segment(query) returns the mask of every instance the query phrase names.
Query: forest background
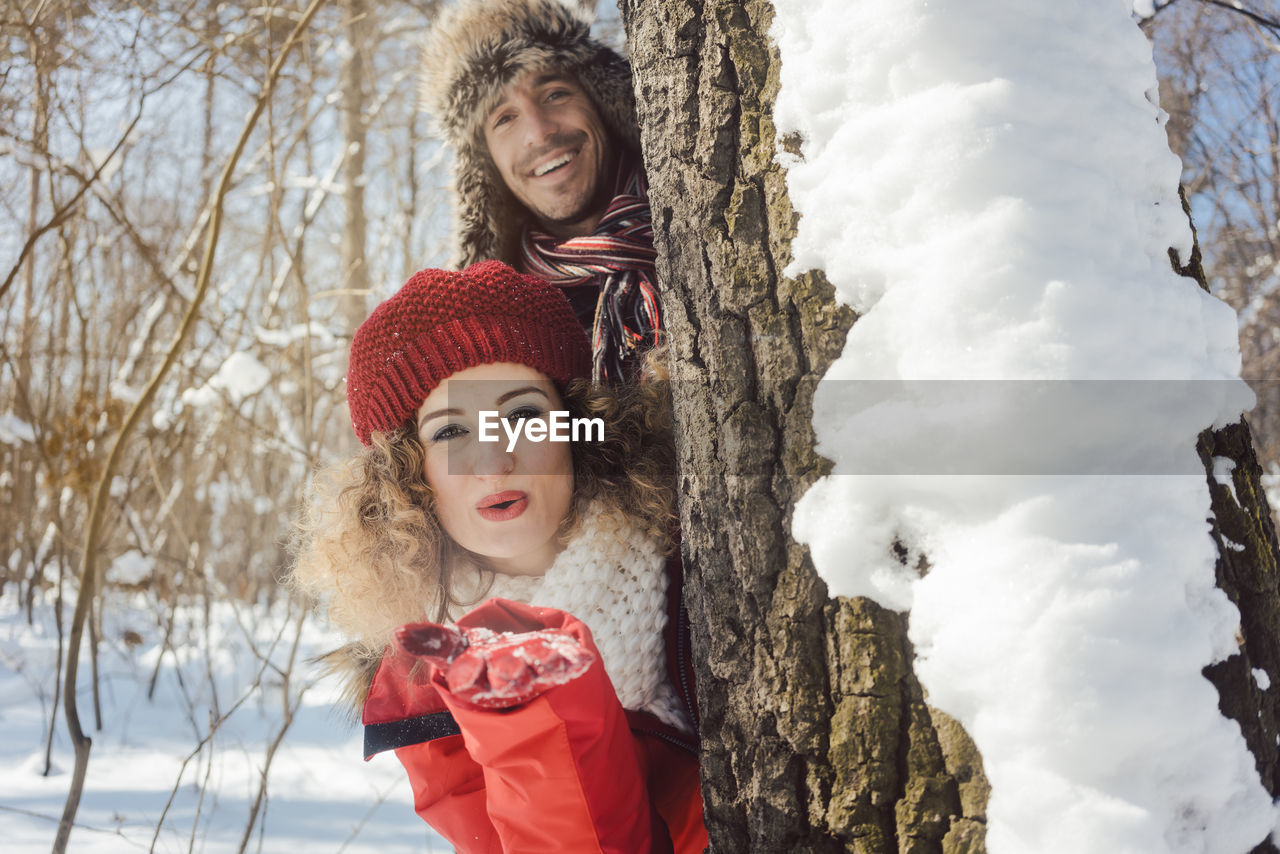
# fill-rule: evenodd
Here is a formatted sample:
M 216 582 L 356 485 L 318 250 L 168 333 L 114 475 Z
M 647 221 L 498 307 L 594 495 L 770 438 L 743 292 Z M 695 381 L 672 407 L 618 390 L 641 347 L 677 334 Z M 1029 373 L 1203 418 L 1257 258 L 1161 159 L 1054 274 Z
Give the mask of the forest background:
M 148 705 L 182 716 L 186 737 L 164 741 L 175 763 L 150 770 L 162 811 L 122 798 L 113 829 L 98 819 L 114 810 L 88 786 L 93 832 L 158 850 L 261 848 L 270 807 L 301 785 L 280 757 L 305 730 L 306 710 L 329 707 L 308 656 L 335 641 L 314 617 L 280 590 L 292 524 L 313 470 L 352 451 L 342 385 L 349 335 L 368 310 L 418 268 L 443 264 L 448 256 L 448 158 L 415 108 L 416 36 L 429 26 L 438 3 L 337 0 L 320 4 L 300 43 L 288 45 L 308 3 L 5 0 L 0 15 L 0 590 L 0 722 L 23 720 L 4 756 L 19 759 L 0 787 L 0 824 L 54 835 L 72 759 L 61 695 L 77 602 L 85 604 L 79 707 L 86 733 L 118 733 L 124 716 L 135 718 L 129 740 L 145 740 Z M 1179 155 L 1212 290 L 1239 312 L 1244 373 L 1260 396 L 1250 421 L 1271 484 L 1280 480 L 1280 230 L 1280 4 L 1173 0 L 1135 5 L 1154 46 L 1171 146 Z M 384 844 L 369 827 L 369 810 L 395 786 L 394 774 L 364 803 L 349 805 L 351 828 L 328 830 L 335 849 Z M 9 797 L 25 777 L 47 797 L 23 803 Z M 605 38 L 621 45 L 615 9 L 601 9 Z M 108 459 L 135 405 L 141 418 L 126 432 L 107 480 Z M 190 308 L 201 303 L 182 346 L 171 346 Z M 86 556 L 101 586 L 80 590 Z M 111 762 L 102 736 L 88 762 Z M 222 778 L 222 761 L 234 755 L 242 772 Z M 268 99 L 259 97 L 273 69 L 278 76 Z M 215 254 L 208 260 L 210 234 L 220 225 Z

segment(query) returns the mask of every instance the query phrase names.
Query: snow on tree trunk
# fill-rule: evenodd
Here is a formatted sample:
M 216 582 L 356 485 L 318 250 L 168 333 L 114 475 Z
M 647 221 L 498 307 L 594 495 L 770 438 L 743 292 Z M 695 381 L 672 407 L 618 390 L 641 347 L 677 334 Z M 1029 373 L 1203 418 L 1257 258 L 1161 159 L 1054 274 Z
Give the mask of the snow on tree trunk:
M 704 740 L 704 798 L 713 851 L 905 851 L 1270 851 L 1277 777 L 1275 682 L 1280 676 L 1276 540 L 1245 423 L 1233 423 L 1243 402 L 1233 317 L 1184 278 L 1199 273 L 1154 95 L 1152 55 L 1122 0 L 1056 4 L 930 0 L 790 1 L 744 3 L 624 0 L 672 349 L 682 473 L 682 509 Z M 970 379 L 1031 381 L 1066 424 L 1085 423 L 1074 394 L 1109 432 L 1057 445 L 1043 414 L 995 382 L 994 397 L 964 411 L 944 394 Z M 877 422 L 847 396 L 883 379 L 908 382 L 878 395 L 916 410 Z M 996 455 L 959 459 L 970 478 L 938 478 L 938 461 L 965 447 Z M 775 160 L 779 128 L 788 173 Z

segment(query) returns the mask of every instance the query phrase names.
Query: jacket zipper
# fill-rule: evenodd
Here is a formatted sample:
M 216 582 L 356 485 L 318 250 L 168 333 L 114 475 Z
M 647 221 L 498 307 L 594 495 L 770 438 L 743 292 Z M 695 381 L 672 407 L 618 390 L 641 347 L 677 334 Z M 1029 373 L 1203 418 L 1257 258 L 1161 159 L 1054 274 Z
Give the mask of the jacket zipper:
M 683 590 L 681 592 L 679 600 L 677 634 L 677 658 L 682 697 L 691 720 L 696 730 L 700 728 L 700 720 L 687 682 L 685 650 L 686 633 L 689 629 L 689 623 L 684 602 Z
M 656 737 L 672 745 L 682 749 L 696 756 L 698 755 L 698 748 L 692 743 L 669 734 L 655 730 L 646 728 L 638 728 L 633 731 Z

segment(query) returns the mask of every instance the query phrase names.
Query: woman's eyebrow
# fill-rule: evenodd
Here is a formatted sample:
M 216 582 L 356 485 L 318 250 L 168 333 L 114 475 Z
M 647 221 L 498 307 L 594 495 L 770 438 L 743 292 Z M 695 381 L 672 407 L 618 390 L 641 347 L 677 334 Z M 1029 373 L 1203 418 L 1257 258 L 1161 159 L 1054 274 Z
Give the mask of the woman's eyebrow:
M 419 419 L 418 424 L 419 430 L 425 422 L 433 418 L 445 416 L 458 416 L 463 414 L 462 410 L 454 408 L 448 408 L 435 410 L 424 415 Z
M 500 405 L 517 396 L 534 391 L 549 400 L 550 399 L 544 390 L 536 386 L 531 385 L 507 391 L 496 399 L 496 404 Z
M 495 401 L 495 405 L 501 405 L 511 399 L 520 395 L 533 392 L 538 394 L 549 400 L 549 395 L 542 389 L 536 386 L 531 385 L 510 390 L 499 396 Z M 459 416 L 464 414 L 463 410 L 455 408 L 445 408 L 431 411 L 425 414 L 418 421 L 419 430 L 426 421 L 433 418 L 445 416 Z

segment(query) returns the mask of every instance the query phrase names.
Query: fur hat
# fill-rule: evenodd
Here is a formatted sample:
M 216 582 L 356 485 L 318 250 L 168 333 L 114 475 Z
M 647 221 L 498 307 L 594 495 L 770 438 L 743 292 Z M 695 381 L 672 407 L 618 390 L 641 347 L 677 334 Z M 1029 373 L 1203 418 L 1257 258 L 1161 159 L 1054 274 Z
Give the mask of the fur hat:
M 419 81 L 421 106 L 433 116 L 438 132 L 455 151 L 455 266 L 462 266 L 493 257 L 515 264 L 521 231 L 529 218 L 527 210 L 512 195 L 493 166 L 483 134 L 483 119 L 496 105 L 506 84 L 527 70 L 552 68 L 573 74 L 595 104 L 600 118 L 616 144 L 635 152 L 640 151 L 629 63 L 615 52 L 590 36 L 589 23 L 558 0 L 462 0 L 440 15 L 422 45 Z
M 369 445 L 372 431 L 393 431 L 415 413 L 432 390 L 452 374 L 476 365 L 506 362 L 528 365 L 562 384 L 590 374 L 590 345 L 561 290 L 541 279 L 521 274 L 498 261 L 487 261 L 458 272 L 428 269 L 416 273 L 397 293 L 379 305 L 354 333 L 350 351 L 347 381 L 348 406 L 354 431 L 362 444 Z

